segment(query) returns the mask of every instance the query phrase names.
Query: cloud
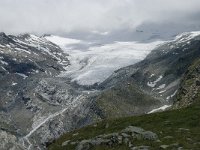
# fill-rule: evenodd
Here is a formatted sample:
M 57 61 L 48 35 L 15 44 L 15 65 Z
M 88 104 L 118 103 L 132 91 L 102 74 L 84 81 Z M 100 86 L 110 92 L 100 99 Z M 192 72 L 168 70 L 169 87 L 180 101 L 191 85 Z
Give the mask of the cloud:
M 142 24 L 150 22 L 155 24 L 172 23 L 176 24 L 177 23 L 185 25 L 186 24 L 199 24 L 199 21 L 195 19 L 200 17 L 200 0 L 19 0 L 0 0 L 0 31 L 15 34 L 27 32 L 39 34 L 50 33 L 66 33 L 76 31 L 81 31 L 110 32 L 117 30 L 130 29 L 134 29 Z

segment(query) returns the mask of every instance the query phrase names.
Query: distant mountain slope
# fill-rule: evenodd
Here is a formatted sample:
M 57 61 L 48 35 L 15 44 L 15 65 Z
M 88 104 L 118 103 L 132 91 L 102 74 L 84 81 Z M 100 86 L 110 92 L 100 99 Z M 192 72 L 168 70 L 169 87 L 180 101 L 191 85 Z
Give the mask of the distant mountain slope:
M 194 60 L 200 57 L 200 39 L 199 32 L 193 32 L 191 33 L 185 33 L 179 36 L 173 41 L 168 42 L 158 47 L 154 50 L 142 61 L 132 66 L 129 66 L 118 70 L 110 77 L 104 82 L 100 84 L 100 88 L 104 89 L 103 93 L 97 98 L 96 102 L 96 106 L 100 108 L 105 118 L 109 117 L 110 118 L 120 116 L 144 114 L 149 112 L 153 109 L 159 108 L 163 105 L 172 105 L 174 97 L 178 89 L 183 75 L 187 70 Z

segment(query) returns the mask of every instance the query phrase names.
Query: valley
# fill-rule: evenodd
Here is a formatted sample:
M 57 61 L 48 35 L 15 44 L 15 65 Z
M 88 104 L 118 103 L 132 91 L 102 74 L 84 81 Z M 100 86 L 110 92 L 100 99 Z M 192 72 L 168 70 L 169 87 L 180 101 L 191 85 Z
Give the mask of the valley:
M 50 35 L 39 37 L 31 34 L 27 34 L 16 36 L 1 33 L 0 40 L 0 51 L 1 55 L 0 60 L 0 79 L 1 101 L 0 106 L 1 110 L 0 114 L 2 118 L 0 123 L 1 129 L 0 134 L 7 137 L 0 144 L 0 149 L 45 149 L 58 138 L 67 132 L 76 130 L 86 126 L 104 120 L 123 117 L 126 121 L 126 117 L 144 115 L 166 110 L 172 109 L 176 100 L 176 95 L 180 93 L 179 88 L 182 83 L 183 77 L 188 68 L 194 61 L 200 57 L 200 32 L 188 32 L 177 36 L 174 40 L 164 41 L 157 41 L 145 43 L 135 42 L 117 42 L 104 44 L 92 43 L 75 39 L 65 38 Z M 147 128 L 139 123 L 137 126 Z M 134 122 L 129 124 L 135 126 Z M 57 146 L 62 149 L 66 147 Z M 128 126 L 121 125 L 125 128 Z
M 200 21 L 200 0 L 108 0 L 0 0 L 0 150 L 200 150 L 200 144 Z

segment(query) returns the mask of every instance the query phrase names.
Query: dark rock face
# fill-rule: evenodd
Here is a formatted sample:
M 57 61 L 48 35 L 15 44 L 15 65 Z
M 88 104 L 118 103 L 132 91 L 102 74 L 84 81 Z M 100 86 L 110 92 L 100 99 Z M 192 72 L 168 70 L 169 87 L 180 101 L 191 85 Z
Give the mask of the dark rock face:
M 11 38 L 4 33 L 2 31 L 0 34 L 0 44 L 4 44 L 15 43 L 12 39 L 13 38 Z
M 200 86 L 200 81 L 198 79 L 196 82 L 196 86 Z
M 188 69 L 186 73 L 181 81 L 180 87 L 177 94 L 176 98 L 176 102 L 175 100 L 173 108 L 179 108 L 186 107 L 194 103 L 195 103 L 200 100 L 200 72 L 198 71 L 200 68 L 200 59 L 196 59 Z

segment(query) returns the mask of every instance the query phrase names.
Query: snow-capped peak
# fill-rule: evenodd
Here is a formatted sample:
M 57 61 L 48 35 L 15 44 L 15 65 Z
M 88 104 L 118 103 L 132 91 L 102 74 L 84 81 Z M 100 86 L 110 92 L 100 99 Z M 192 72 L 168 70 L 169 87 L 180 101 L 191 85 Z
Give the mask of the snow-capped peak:
M 200 31 L 195 31 L 191 32 L 185 32 L 176 36 L 174 40 L 175 41 L 179 42 L 180 43 L 186 42 L 194 38 L 195 37 L 200 35 Z

